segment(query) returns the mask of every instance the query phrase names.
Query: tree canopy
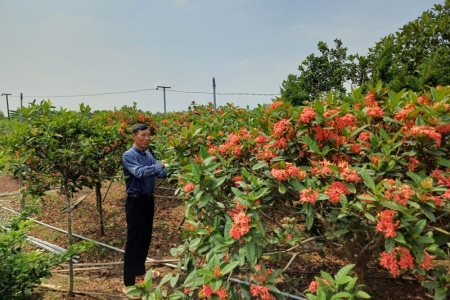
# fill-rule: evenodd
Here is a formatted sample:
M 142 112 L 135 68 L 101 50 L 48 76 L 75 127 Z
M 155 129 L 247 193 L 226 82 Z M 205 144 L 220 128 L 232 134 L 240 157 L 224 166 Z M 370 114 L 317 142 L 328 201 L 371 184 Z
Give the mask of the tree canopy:
M 450 0 L 445 0 L 445 4 L 435 4 L 433 8 L 422 13 L 420 17 L 406 24 L 398 31 L 383 38 L 370 49 L 367 55 L 349 54 L 340 39 L 334 39 L 335 48 L 329 48 L 325 42 L 321 41 L 317 44 L 320 55 L 310 54 L 298 68 L 300 75 L 290 74 L 280 87 L 281 97 L 294 105 L 300 105 L 307 101 L 331 92 L 341 95 L 346 92 L 345 84 L 366 89 L 370 85 L 375 85 L 379 82 L 383 82 L 389 90 L 398 91 L 405 89 L 419 92 L 431 87 L 450 84 Z

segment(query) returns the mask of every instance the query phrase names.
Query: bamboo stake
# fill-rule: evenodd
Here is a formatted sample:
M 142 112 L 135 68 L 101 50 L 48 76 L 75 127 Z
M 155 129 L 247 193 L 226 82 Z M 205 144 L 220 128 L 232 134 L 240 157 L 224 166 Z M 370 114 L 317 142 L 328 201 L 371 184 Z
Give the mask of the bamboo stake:
M 77 263 L 76 266 L 92 266 L 111 265 L 119 265 L 123 264 L 123 261 L 118 261 L 120 262 L 107 262 L 89 263 Z M 156 263 L 173 262 L 177 262 L 180 260 L 178 259 L 163 259 L 155 260 L 157 259 L 153 259 L 151 260 L 147 260 L 146 263 Z M 59 266 L 63 266 L 67 268 L 68 264 L 59 264 Z

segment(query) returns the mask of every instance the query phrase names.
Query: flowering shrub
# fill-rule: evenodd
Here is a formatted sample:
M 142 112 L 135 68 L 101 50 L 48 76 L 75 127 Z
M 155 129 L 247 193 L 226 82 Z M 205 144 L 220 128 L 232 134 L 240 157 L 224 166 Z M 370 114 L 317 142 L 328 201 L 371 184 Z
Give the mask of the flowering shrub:
M 449 233 L 441 225 L 448 223 L 450 176 L 449 144 L 450 126 L 450 87 L 440 87 L 421 94 L 402 91 L 398 93 L 387 91 L 380 84 L 361 96 L 361 89 L 353 90 L 345 100 L 335 99 L 331 93 L 326 99 L 318 99 L 306 107 L 294 107 L 280 100 L 252 111 L 245 111 L 231 107 L 223 108 L 215 115 L 207 110 L 193 118 L 181 128 L 181 135 L 164 140 L 156 139 L 157 147 L 166 149 L 165 155 L 169 161 L 177 162 L 181 168 L 178 174 L 179 194 L 186 204 L 186 243 L 173 250 L 173 255 L 183 257 L 188 274 L 196 274 L 208 264 L 207 254 L 211 251 L 223 259 L 238 263 L 231 275 L 238 275 L 242 268 L 252 268 L 269 258 L 292 257 L 280 272 L 287 270 L 298 254 L 318 250 L 316 242 L 320 241 L 326 250 L 354 265 L 353 271 L 362 283 L 369 263 L 376 261 L 394 276 L 407 272 L 417 273 L 424 277 L 432 275 L 434 257 L 448 258 Z M 245 288 L 227 284 L 211 286 L 214 293 L 221 288 L 229 289 L 228 294 L 244 293 Z M 280 282 L 265 282 L 261 286 L 266 287 L 270 294 L 281 296 L 275 286 Z M 191 281 L 189 288 L 201 288 L 204 282 L 197 280 L 195 287 Z

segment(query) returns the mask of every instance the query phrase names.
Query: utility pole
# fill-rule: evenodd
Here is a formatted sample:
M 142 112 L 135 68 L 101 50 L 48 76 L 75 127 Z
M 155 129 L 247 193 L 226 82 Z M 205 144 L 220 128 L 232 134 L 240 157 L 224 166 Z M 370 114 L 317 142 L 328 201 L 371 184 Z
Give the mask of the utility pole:
M 164 105 L 164 114 L 166 114 L 166 97 L 165 92 L 166 88 L 169 89 L 172 87 L 162 86 L 157 86 L 156 90 L 157 88 L 157 91 L 160 87 L 161 88 L 163 89 Z
M 213 76 L 213 87 L 214 103 L 214 113 L 216 113 L 216 88 L 215 79 Z
M 19 175 L 19 179 L 20 195 L 20 206 L 22 211 L 25 207 L 25 204 L 24 189 L 23 190 L 24 186 L 23 179 L 22 175 Z M 20 93 L 20 107 L 22 110 L 23 106 L 23 93 Z M 20 121 L 22 124 L 23 120 L 23 116 L 21 111 L 20 116 Z
M 9 106 L 8 96 L 12 94 L 2 93 L 2 96 L 6 96 L 7 110 L 8 121 L 9 119 L 10 121 Z

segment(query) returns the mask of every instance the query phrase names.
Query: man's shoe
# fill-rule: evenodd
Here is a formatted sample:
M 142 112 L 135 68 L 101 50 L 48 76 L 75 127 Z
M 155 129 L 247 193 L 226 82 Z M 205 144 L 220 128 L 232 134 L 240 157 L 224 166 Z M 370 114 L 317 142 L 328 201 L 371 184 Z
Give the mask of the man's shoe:
M 129 298 L 127 299 L 140 299 L 143 297 L 139 294 L 135 294 L 131 295 L 127 294 L 132 290 L 135 289 L 135 286 L 124 286 L 122 289 L 123 294 Z
M 144 283 L 145 275 L 140 275 L 135 277 L 137 284 L 140 284 Z M 159 277 L 160 276 L 160 272 L 156 270 L 152 270 L 151 277 L 153 279 L 155 279 Z
M 151 278 L 154 279 L 158 278 L 160 276 L 160 272 L 156 270 L 153 270 L 152 273 Z

